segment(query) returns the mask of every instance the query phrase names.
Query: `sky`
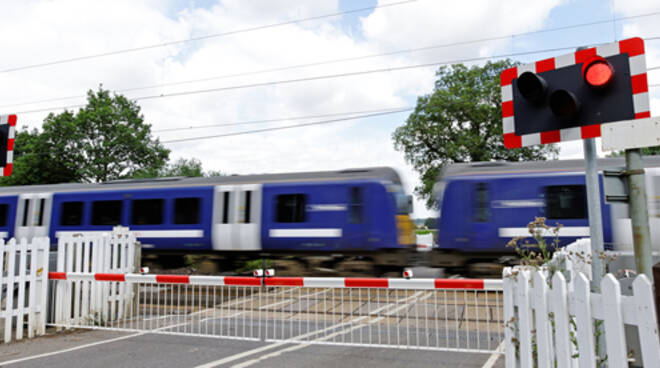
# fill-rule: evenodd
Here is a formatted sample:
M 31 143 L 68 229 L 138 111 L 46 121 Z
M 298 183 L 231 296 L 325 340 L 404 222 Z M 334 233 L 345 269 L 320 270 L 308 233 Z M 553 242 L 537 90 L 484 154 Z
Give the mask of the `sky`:
M 660 37 L 660 2 L 648 0 L 627 1 L 561 0 L 458 1 L 416 0 L 111 0 L 32 0 L 20 1 L 0 0 L 0 114 L 17 113 L 19 129 L 40 127 L 46 115 L 84 104 L 87 91 L 102 87 L 136 100 L 155 136 L 171 151 L 170 158 L 200 159 L 205 170 L 217 170 L 229 174 L 277 173 L 382 166 L 391 166 L 399 172 L 409 193 L 419 184 L 419 175 L 393 147 L 392 132 L 405 123 L 409 111 L 288 129 L 232 135 L 228 134 L 332 120 L 367 111 L 401 110 L 413 107 L 418 97 L 432 92 L 437 68 L 441 63 L 478 58 L 465 64 L 479 64 L 514 54 L 511 58 L 525 63 L 571 52 L 578 46 L 596 45 L 632 37 Z M 660 40 L 646 40 L 647 67 L 660 67 Z M 581 141 L 560 143 L 560 159 L 583 158 Z M 660 87 L 650 87 L 652 116 L 660 114 Z M 423 218 L 435 215 L 416 198 L 413 217 Z M 660 84 L 660 68 L 648 72 L 649 85 Z M 431 47 L 485 39 L 489 40 L 445 47 Z

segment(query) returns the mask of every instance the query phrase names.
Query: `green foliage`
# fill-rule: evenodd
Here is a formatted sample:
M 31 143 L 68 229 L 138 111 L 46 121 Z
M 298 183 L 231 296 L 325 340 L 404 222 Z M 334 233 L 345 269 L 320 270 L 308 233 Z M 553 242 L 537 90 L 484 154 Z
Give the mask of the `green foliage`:
M 518 237 L 514 238 L 507 243 L 507 247 L 513 247 L 521 260 L 521 264 L 531 266 L 538 268 L 544 265 L 553 266 L 549 263 L 552 258 L 552 250 L 559 248 L 559 232 L 562 227 L 561 223 L 552 228 L 545 223 L 546 218 L 542 217 L 536 217 L 534 221 L 530 222 L 527 227 L 531 237 L 537 244 L 530 243 L 528 238 L 522 237 Z M 545 239 L 549 231 L 553 236 L 553 241 L 549 244 Z M 552 275 L 554 270 L 550 269 Z
M 49 114 L 44 121 L 41 134 L 37 130 L 20 132 L 15 142 L 15 162 L 12 176 L 1 181 L 1 185 L 40 184 L 66 182 L 98 182 L 131 177 L 137 172 L 147 170 L 158 170 L 164 166 L 170 152 L 151 136 L 151 126 L 144 123 L 144 118 L 137 104 L 120 95 L 111 96 L 109 91 L 99 88 L 97 92 L 89 91 L 87 105 L 76 113 L 68 111 L 58 114 Z
M 392 136 L 395 148 L 404 153 L 406 161 L 410 163 L 421 176 L 422 185 L 415 188 L 415 193 L 426 200 L 427 207 L 432 208 L 434 203 L 433 187 L 443 166 L 453 163 L 500 160 L 514 161 L 527 160 L 544 160 L 548 157 L 556 157 L 559 149 L 554 145 L 544 145 L 511 150 L 504 148 L 502 134 L 500 72 L 515 65 L 511 60 L 504 60 L 496 62 L 489 62 L 483 66 L 467 67 L 463 65 L 443 66 L 436 73 L 437 78 L 433 93 L 419 97 L 415 109 L 407 119 L 404 125 L 396 129 Z
M 0 178 L 0 185 L 17 185 L 46 184 L 66 182 L 79 180 L 79 176 L 76 168 L 63 160 L 55 159 L 53 152 L 57 151 L 53 143 L 44 135 L 33 129 L 32 131 L 24 130 L 18 132 L 15 139 L 14 154 L 13 171 L 11 176 Z
M 641 153 L 643 156 L 647 156 L 660 155 L 660 146 L 655 146 L 653 147 L 644 147 L 639 149 L 641 149 Z M 625 155 L 625 151 L 614 151 L 607 155 L 607 157 L 622 157 Z
M 254 270 L 261 269 L 262 269 L 263 260 L 261 259 L 254 259 L 256 260 L 251 260 L 245 261 L 237 268 L 236 272 L 242 273 L 246 272 L 250 272 Z M 272 267 L 272 261 L 270 260 L 266 260 L 266 265 L 267 269 Z
M 213 176 L 223 176 L 224 174 L 219 171 L 210 171 L 206 174 L 203 170 L 201 161 L 195 158 L 188 159 L 180 158 L 176 162 L 170 163 L 159 169 L 149 169 L 136 172 L 133 176 L 133 178 L 147 178 L 170 177 L 200 177 L 204 176 L 208 177 Z
M 429 229 L 435 229 L 436 227 L 436 218 L 432 217 L 429 217 L 431 218 L 427 218 L 424 222 L 424 225 Z

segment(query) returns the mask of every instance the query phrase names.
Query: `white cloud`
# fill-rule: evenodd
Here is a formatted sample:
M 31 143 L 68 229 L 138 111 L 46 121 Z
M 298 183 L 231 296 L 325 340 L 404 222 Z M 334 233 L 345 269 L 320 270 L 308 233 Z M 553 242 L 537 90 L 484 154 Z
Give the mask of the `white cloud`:
M 353 37 L 338 17 L 207 39 L 202 41 L 11 73 L 0 73 L 0 105 L 54 97 L 83 95 L 101 83 L 107 88 L 120 89 L 247 72 L 461 41 L 540 29 L 561 1 L 528 2 L 520 0 L 505 2 L 462 1 L 453 3 L 425 0 L 403 5 L 383 8 L 361 18 L 362 37 Z M 56 2 L 36 1 L 3 3 L 3 20 L 0 24 L 1 69 L 232 31 L 340 11 L 337 0 L 306 2 L 287 0 L 240 1 L 226 0 L 206 8 L 187 8 L 172 14 L 175 2 L 145 1 L 106 1 L 64 0 Z M 156 129 L 181 128 L 178 132 L 158 134 L 162 141 L 185 137 L 224 134 L 242 130 L 295 124 L 299 121 L 189 131 L 189 126 L 257 119 L 373 109 L 414 104 L 416 96 L 432 91 L 435 67 L 366 75 L 140 101 L 146 120 Z M 404 162 L 402 153 L 394 151 L 391 139 L 392 130 L 406 119 L 404 113 L 389 118 L 344 122 L 300 129 L 198 141 L 171 145 L 172 157 L 199 158 L 205 168 L 238 174 L 336 169 L 365 166 L 393 166 L 402 174 L 409 190 L 419 183 L 416 173 Z M 508 41 L 448 48 L 214 80 L 195 84 L 159 87 L 150 90 L 126 92 L 129 97 L 249 84 L 417 64 L 487 55 L 505 46 Z M 53 106 L 83 103 L 84 98 L 11 108 L 17 111 Z M 39 126 L 46 112 L 23 114 L 19 117 L 22 126 Z M 417 216 L 429 216 L 421 201 L 416 201 Z M 521 21 L 509 21 L 514 14 Z

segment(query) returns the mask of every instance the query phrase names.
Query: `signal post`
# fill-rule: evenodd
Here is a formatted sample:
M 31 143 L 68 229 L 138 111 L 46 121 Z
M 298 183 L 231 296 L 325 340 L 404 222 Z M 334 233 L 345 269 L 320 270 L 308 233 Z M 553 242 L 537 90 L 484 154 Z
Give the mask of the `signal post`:
M 573 53 L 539 61 L 505 70 L 501 73 L 503 130 L 504 145 L 511 149 L 520 147 L 582 139 L 585 147 L 586 181 L 592 251 L 592 285 L 599 285 L 604 270 L 600 256 L 603 250 L 602 220 L 594 138 L 603 136 L 603 149 L 616 150 L 626 149 L 626 155 L 631 214 L 637 271 L 646 274 L 652 281 L 650 249 L 650 237 L 644 180 L 639 147 L 660 145 L 660 127 L 656 128 L 657 134 L 650 139 L 651 123 L 643 39 L 632 38 L 617 42 L 579 50 Z M 626 133 L 632 130 L 652 144 L 644 144 L 637 140 L 631 140 Z

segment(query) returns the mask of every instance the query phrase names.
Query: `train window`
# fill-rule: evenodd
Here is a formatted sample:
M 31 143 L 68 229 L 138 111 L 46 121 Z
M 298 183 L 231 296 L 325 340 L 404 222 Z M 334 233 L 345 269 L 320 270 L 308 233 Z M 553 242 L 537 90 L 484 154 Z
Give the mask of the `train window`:
M 276 196 L 276 222 L 286 223 L 305 222 L 305 216 L 306 196 L 303 194 L 286 194 Z
M 587 217 L 587 206 L 584 185 L 561 185 L 559 186 L 549 186 L 545 187 L 546 215 L 548 219 L 581 219 Z
M 144 199 L 142 200 L 132 200 L 132 206 L 131 223 L 135 225 L 158 225 L 163 223 L 163 207 L 164 199 Z
M 474 188 L 473 201 L 473 222 L 488 222 L 490 219 L 490 206 L 489 189 L 489 185 L 485 183 L 477 183 Z
M 245 191 L 245 198 L 244 207 L 245 205 L 244 214 L 244 223 L 250 223 L 250 218 L 251 212 L 250 214 L 251 206 L 251 197 L 252 191 Z
M 4 227 L 7 226 L 7 218 L 8 210 L 9 206 L 6 204 L 0 204 L 0 227 Z
M 37 226 L 43 226 L 43 221 L 45 205 L 45 198 L 41 198 L 39 204 L 39 210 Z
M 348 211 L 349 219 L 349 223 L 353 223 L 357 224 L 363 222 L 363 205 L 362 192 L 359 187 L 351 187 L 349 195 L 349 213 Z
M 83 211 L 83 202 L 76 201 L 74 202 L 63 202 L 61 207 L 60 224 L 62 226 L 77 226 L 82 225 Z
M 200 198 L 176 198 L 174 204 L 174 224 L 199 224 L 199 208 Z
M 229 223 L 229 218 L 230 198 L 230 192 L 223 192 L 223 206 L 222 223 L 225 224 Z
M 94 201 L 92 204 L 92 218 L 91 225 L 117 225 L 121 224 L 122 200 L 107 200 L 105 201 Z
M 26 199 L 22 202 L 24 202 L 23 209 L 23 213 L 22 226 L 28 226 L 28 217 L 30 201 L 29 199 Z

